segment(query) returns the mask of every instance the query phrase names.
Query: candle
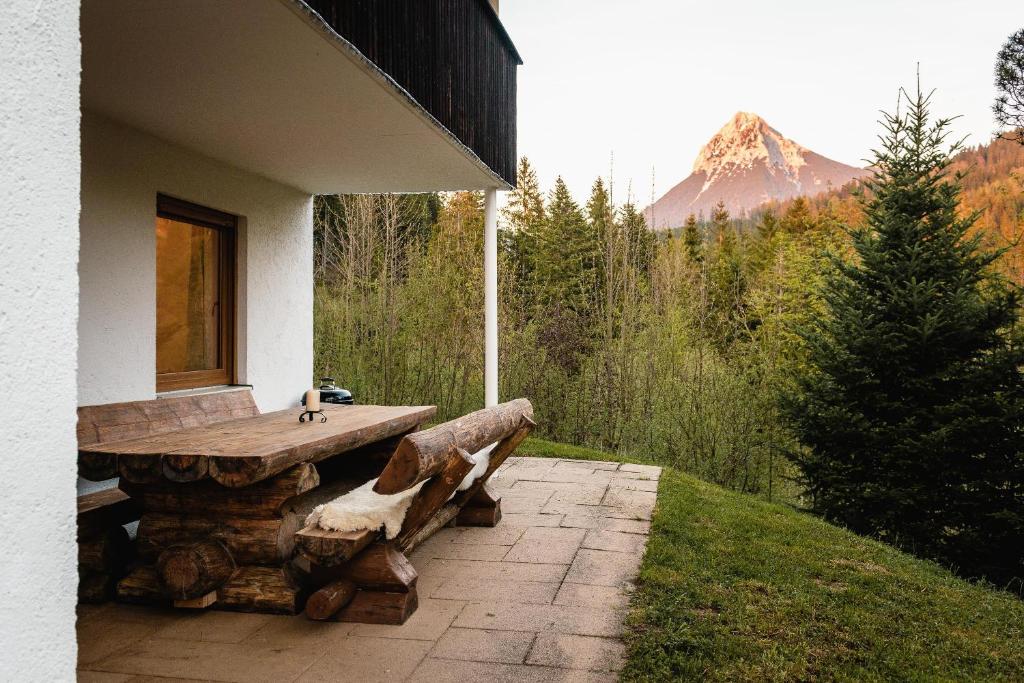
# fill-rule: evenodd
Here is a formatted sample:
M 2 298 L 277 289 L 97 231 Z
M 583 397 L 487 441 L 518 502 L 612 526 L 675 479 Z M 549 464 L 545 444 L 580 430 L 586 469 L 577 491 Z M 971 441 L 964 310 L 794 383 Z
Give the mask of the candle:
M 316 389 L 311 389 L 306 392 L 305 397 L 306 410 L 312 412 L 316 412 L 320 411 L 320 391 Z

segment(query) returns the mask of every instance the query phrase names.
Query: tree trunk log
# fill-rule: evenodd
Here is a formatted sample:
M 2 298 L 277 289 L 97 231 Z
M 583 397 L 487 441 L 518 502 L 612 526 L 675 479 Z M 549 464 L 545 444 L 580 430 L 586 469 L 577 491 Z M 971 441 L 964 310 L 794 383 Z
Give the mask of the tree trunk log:
M 215 541 L 205 541 L 199 543 L 169 548 L 162 553 L 156 563 L 157 572 L 169 596 L 176 600 L 191 600 L 205 595 L 221 586 L 231 575 L 236 567 L 231 555 L 222 543 Z
M 516 429 L 495 446 L 490 455 L 488 467 L 484 473 L 468 490 L 461 492 L 455 496 L 454 502 L 460 508 L 465 506 L 487 482 L 492 475 L 530 433 L 536 425 L 530 416 L 523 415 Z
M 283 518 L 266 519 L 236 518 L 213 519 L 163 513 L 147 512 L 141 517 L 137 538 L 137 550 L 140 558 L 152 562 L 165 550 L 173 546 L 215 540 L 222 541 L 238 564 L 277 564 L 290 558 L 294 549 L 294 534 L 300 527 L 302 520 L 298 515 L 290 514 Z
M 349 579 L 340 579 L 329 584 L 314 592 L 307 601 L 305 611 L 308 618 L 316 620 L 326 620 L 351 601 L 356 592 L 356 585 Z
M 533 410 L 528 399 L 518 399 L 494 407 L 481 410 L 432 428 L 411 434 L 402 439 L 395 453 L 381 474 L 374 488 L 378 494 L 397 494 L 438 473 L 445 466 L 450 447 L 454 446 L 473 453 L 513 433 L 525 417 L 532 420 Z
M 241 489 L 229 489 L 211 480 L 177 484 L 165 482 L 141 485 L 123 481 L 119 485 L 121 489 L 139 501 L 147 512 L 156 512 L 187 515 L 196 514 L 251 518 L 270 518 L 280 515 L 288 500 L 319 486 L 319 477 L 315 466 L 301 463 L 278 476 Z

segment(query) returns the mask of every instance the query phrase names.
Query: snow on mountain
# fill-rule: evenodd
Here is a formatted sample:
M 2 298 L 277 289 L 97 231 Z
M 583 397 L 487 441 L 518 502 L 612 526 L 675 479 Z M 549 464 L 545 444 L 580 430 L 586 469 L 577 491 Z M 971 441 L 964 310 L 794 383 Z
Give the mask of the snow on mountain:
M 721 199 L 734 217 L 771 199 L 785 199 L 800 195 L 813 195 L 844 184 L 866 174 L 866 170 L 843 164 L 821 156 L 785 137 L 754 113 L 739 112 L 717 132 L 700 151 L 694 163 L 691 175 L 670 190 L 646 210 L 648 224 L 657 229 L 681 226 L 689 213 L 709 217 L 712 207 Z

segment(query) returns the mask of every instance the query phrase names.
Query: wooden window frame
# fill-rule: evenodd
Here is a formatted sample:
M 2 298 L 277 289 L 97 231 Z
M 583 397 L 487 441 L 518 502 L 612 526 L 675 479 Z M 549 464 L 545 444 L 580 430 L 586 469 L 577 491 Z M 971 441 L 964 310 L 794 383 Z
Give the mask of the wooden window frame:
M 215 369 L 156 374 L 156 393 L 234 384 L 236 367 L 235 328 L 237 300 L 235 295 L 236 255 L 238 216 L 232 215 L 158 193 L 157 198 L 157 217 L 174 220 L 217 230 L 221 235 L 219 296 L 221 303 L 221 316 L 219 333 L 220 367 Z

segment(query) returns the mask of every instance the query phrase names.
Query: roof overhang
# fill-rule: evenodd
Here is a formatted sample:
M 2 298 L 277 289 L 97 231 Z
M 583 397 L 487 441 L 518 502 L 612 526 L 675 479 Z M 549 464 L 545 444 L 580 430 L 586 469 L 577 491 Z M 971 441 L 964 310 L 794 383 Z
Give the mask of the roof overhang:
M 510 187 L 389 77 L 298 0 L 184 0 L 141 2 L 137 0 L 92 0 L 82 3 L 81 24 L 83 50 L 82 107 L 218 160 L 314 194 L 378 192 L 413 192 Z

